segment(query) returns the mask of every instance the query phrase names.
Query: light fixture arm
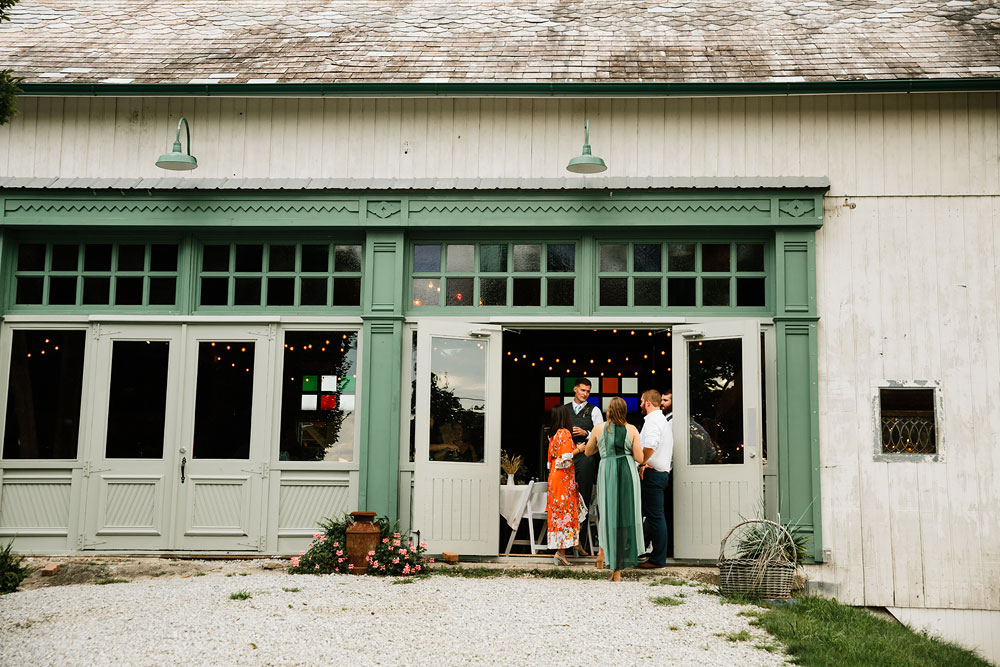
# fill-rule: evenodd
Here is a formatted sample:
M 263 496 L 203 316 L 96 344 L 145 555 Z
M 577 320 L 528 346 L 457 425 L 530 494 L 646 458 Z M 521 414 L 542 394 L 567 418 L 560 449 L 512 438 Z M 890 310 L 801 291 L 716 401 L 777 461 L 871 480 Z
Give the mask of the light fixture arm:
M 583 149 L 583 154 L 590 155 L 591 153 L 591 148 L 589 142 L 589 120 L 585 120 L 585 139 Z
M 589 119 L 585 121 L 585 139 L 580 156 L 572 158 L 566 168 L 569 172 L 585 174 L 599 173 L 605 171 L 607 167 L 603 159 L 599 157 L 593 156 L 589 140 Z
M 173 148 L 173 152 L 181 153 L 181 147 L 180 138 L 181 124 L 183 123 L 186 131 L 187 145 L 186 155 L 191 155 L 190 148 L 190 127 L 186 118 L 182 116 L 178 122 L 176 137 Z

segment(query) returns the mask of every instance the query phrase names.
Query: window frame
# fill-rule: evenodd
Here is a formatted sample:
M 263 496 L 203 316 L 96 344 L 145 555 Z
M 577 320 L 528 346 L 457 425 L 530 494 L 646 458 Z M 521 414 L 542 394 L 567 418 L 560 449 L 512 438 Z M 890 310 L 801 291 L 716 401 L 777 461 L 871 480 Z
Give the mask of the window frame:
M 941 387 L 941 382 L 937 380 L 884 380 L 873 384 L 871 398 L 872 403 L 874 460 L 880 462 L 898 463 L 907 462 L 945 462 L 945 455 L 946 434 Z M 888 453 L 883 450 L 882 437 L 882 427 L 880 389 L 896 389 L 900 390 L 929 389 L 933 391 L 933 398 L 936 444 L 936 452 L 931 454 L 909 453 Z

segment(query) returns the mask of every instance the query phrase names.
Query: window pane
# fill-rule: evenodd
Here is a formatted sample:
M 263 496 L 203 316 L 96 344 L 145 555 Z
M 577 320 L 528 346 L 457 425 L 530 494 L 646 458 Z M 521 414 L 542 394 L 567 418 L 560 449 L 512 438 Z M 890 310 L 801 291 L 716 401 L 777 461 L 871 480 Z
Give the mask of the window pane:
M 302 261 L 301 272 L 329 272 L 329 256 L 330 254 L 328 245 L 302 245 Z
M 730 306 L 730 280 L 727 278 L 704 278 L 702 283 L 703 291 L 703 306 Z
M 79 245 L 75 244 L 68 245 L 58 244 L 54 244 L 52 250 L 52 260 L 51 269 L 54 271 L 79 271 Z
M 115 305 L 142 305 L 143 278 L 139 277 L 117 277 L 115 281 Z
M 514 266 L 513 270 L 516 272 L 536 272 L 540 271 L 541 245 L 514 245 Z
M 547 278 L 547 305 L 552 306 L 573 306 L 575 301 L 574 294 L 574 279 L 570 278 Z
M 506 272 L 508 269 L 507 265 L 508 247 L 506 244 L 489 244 L 480 246 L 480 270 L 483 272 Z
M 737 244 L 737 271 L 764 271 L 764 254 L 763 245 L 759 244 Z
M 109 302 L 110 288 L 110 277 L 85 277 L 83 280 L 83 304 L 100 304 L 107 305 Z
M 76 295 L 77 277 L 51 277 L 49 280 L 49 296 L 48 303 L 52 305 L 76 305 Z
M 118 271 L 143 271 L 145 268 L 145 245 L 118 245 L 118 254 L 117 267 Z
M 328 278 L 301 278 L 301 284 L 300 305 L 327 305 L 328 301 Z
M 914 388 L 880 388 L 879 395 L 881 424 L 882 452 L 894 454 L 933 454 L 937 452 L 936 443 L 936 430 L 934 400 L 934 389 Z
M 202 271 L 220 271 L 225 272 L 229 271 L 230 250 L 228 245 L 206 245 L 203 249 L 203 254 Z
M 169 352 L 169 341 L 113 341 L 106 442 L 106 458 L 141 458 L 160 459 L 163 455 Z
M 484 462 L 485 423 L 486 345 L 477 340 L 432 337 L 430 393 L 431 414 L 429 454 L 430 461 L 473 462 Z
M 359 306 L 361 299 L 361 278 L 336 278 L 334 282 L 334 293 L 333 306 Z
M 473 287 L 474 278 L 447 278 L 447 293 L 446 306 L 470 306 L 474 305 Z
M 18 252 L 17 271 L 40 271 L 44 270 L 45 258 L 45 244 L 20 244 L 18 248 Z
M 414 272 L 439 272 L 441 268 L 441 245 L 433 244 L 435 245 L 414 245 Z
M 325 332 L 286 332 L 284 348 L 279 461 L 350 461 L 353 457 L 356 423 L 356 412 L 359 407 L 356 400 L 357 336 L 355 332 L 329 331 Z
M 236 244 L 235 271 L 240 272 L 261 272 L 263 264 L 263 246 L 259 244 L 249 245 Z
M 695 244 L 668 244 L 668 271 L 675 272 L 688 271 L 692 272 L 695 271 Z
M 765 278 L 736 278 L 737 296 L 737 306 L 765 306 Z
M 600 278 L 600 306 L 627 306 L 627 278 Z
M 728 272 L 730 269 L 730 244 L 702 244 L 702 271 L 707 272 Z
M 84 271 L 109 271 L 111 268 L 111 254 L 112 248 L 111 244 L 89 244 L 85 246 Z
M 234 305 L 261 305 L 261 288 L 262 278 L 235 278 Z
M 178 259 L 178 246 L 175 244 L 153 244 L 151 247 L 150 271 L 176 271 Z
M 174 305 L 176 302 L 176 278 L 170 277 L 151 277 L 150 284 L 149 305 Z
M 571 244 L 549 244 L 547 248 L 547 270 L 550 272 L 573 272 L 575 268 L 575 245 Z
M 15 330 L 12 334 L 12 342 L 3 449 L 4 459 L 73 459 L 77 457 L 77 449 L 83 380 L 83 364 L 86 332 L 62 330 Z
M 441 306 L 440 280 L 423 278 L 418 278 L 413 280 L 413 306 Z
M 513 306 L 541 306 L 540 296 L 541 278 L 515 278 L 513 281 Z
M 743 452 L 744 435 L 743 431 L 742 358 L 741 338 L 688 342 L 690 415 L 692 422 L 689 432 L 689 452 L 691 464 L 742 464 L 744 459 Z
M 474 245 L 447 245 L 447 259 L 446 270 L 450 272 L 472 272 L 474 269 Z
M 334 270 L 337 272 L 361 272 L 361 259 L 362 247 L 359 245 L 337 245 L 335 248 L 335 265 Z
M 627 250 L 628 246 L 624 244 L 602 244 L 600 247 L 600 266 L 599 270 L 602 272 L 623 272 L 627 271 Z
M 201 278 L 201 291 L 200 304 L 208 306 L 215 305 L 228 305 L 228 278 Z
M 502 306 L 507 304 L 507 279 L 503 278 L 482 278 L 480 281 L 480 306 Z
M 28 278 L 22 277 L 17 278 L 16 295 L 15 300 L 17 304 L 41 304 L 43 293 L 43 283 L 44 279 L 40 277 L 32 277 Z
M 696 278 L 669 278 L 667 283 L 668 293 L 668 306 L 695 306 L 696 298 Z
M 198 350 L 195 417 L 192 451 L 192 459 L 248 459 L 250 449 L 254 368 L 254 342 L 201 341 Z
M 296 247 L 293 245 L 270 245 L 268 248 L 268 271 L 294 272 L 295 268 L 295 261 Z
M 635 306 L 661 306 L 661 278 L 634 278 L 634 295 L 633 300 Z
M 649 244 L 638 243 L 634 245 L 633 266 L 634 272 L 660 272 L 662 269 L 661 251 L 662 247 L 659 243 Z
M 278 278 L 270 277 L 267 280 L 267 305 L 272 306 L 289 306 L 294 304 L 294 295 L 295 279 L 291 277 Z

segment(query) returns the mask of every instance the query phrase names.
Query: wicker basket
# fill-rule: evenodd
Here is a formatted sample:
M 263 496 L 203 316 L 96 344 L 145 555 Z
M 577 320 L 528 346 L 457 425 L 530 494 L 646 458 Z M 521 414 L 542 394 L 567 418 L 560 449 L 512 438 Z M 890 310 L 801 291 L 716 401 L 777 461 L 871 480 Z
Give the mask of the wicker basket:
M 749 595 L 772 599 L 787 600 L 790 596 L 796 567 L 795 560 L 789 560 L 785 554 L 785 549 L 780 549 L 773 557 L 764 559 L 732 558 L 725 558 L 725 549 L 727 542 L 736 529 L 744 525 L 754 523 L 762 523 L 777 527 L 788 541 L 794 559 L 795 549 L 794 541 L 786 529 L 778 524 L 768 520 L 759 519 L 744 521 L 734 526 L 727 533 L 721 543 L 718 565 L 720 573 L 720 592 L 724 595 Z

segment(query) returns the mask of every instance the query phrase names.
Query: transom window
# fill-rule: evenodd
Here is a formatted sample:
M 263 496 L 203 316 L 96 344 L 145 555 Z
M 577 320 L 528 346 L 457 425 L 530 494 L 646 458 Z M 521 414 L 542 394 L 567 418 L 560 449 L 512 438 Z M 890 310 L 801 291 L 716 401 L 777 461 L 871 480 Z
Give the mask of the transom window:
M 319 243 L 276 243 L 248 243 L 203 244 L 199 265 L 198 302 L 199 306 L 295 306 L 308 307 L 339 306 L 361 306 L 362 245 Z
M 177 302 L 178 262 L 179 245 L 175 243 L 98 242 L 92 243 L 26 243 L 18 244 L 15 271 L 15 305 L 77 306 L 174 306 Z
M 417 243 L 413 247 L 413 269 L 411 302 L 413 307 L 435 307 L 553 306 L 572 307 L 576 302 L 576 242 L 506 243 L 502 242 L 458 243 Z
M 766 304 L 764 244 L 759 242 L 599 242 L 598 247 L 598 307 L 750 307 L 763 308 Z

